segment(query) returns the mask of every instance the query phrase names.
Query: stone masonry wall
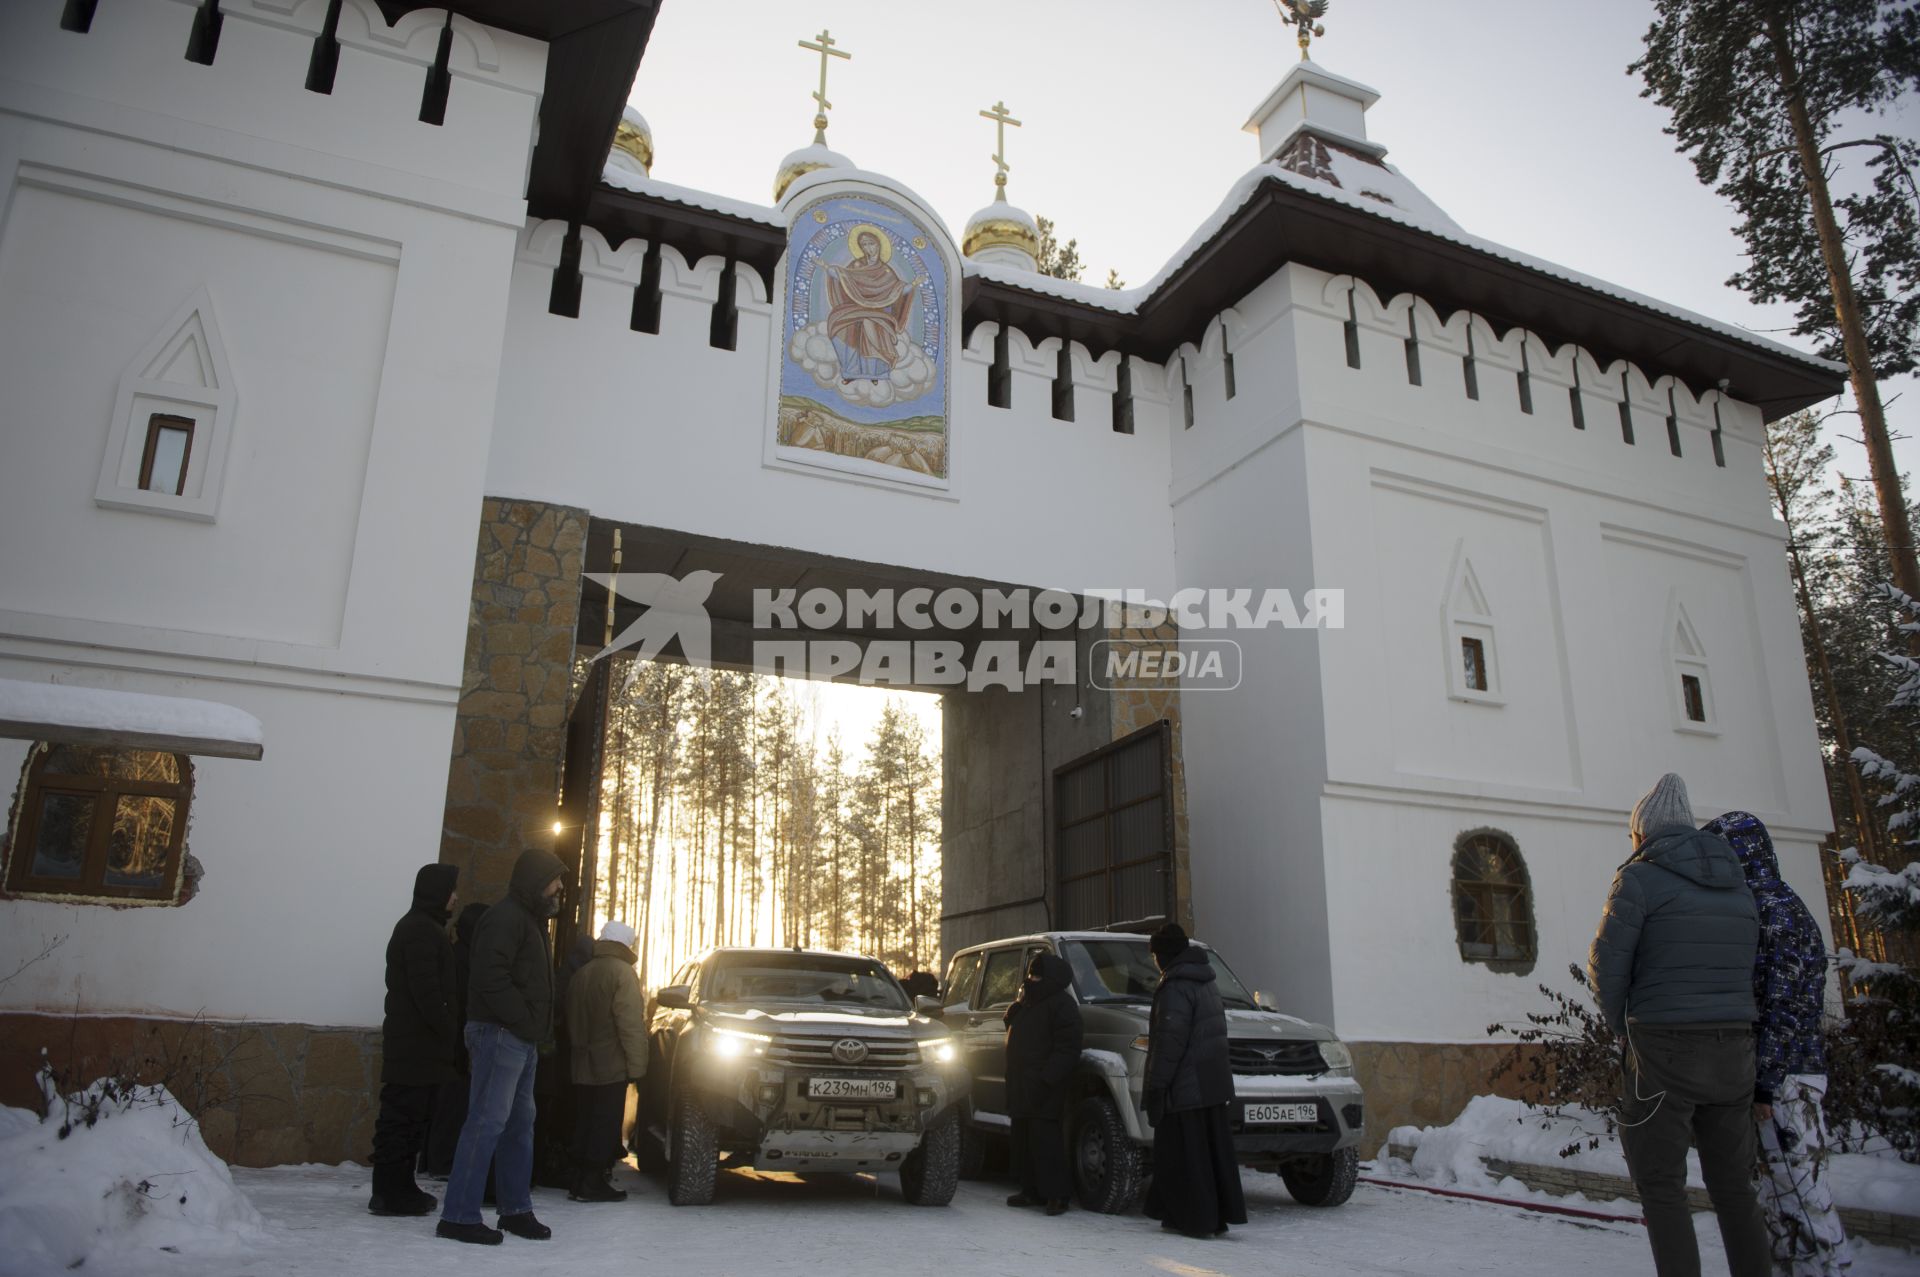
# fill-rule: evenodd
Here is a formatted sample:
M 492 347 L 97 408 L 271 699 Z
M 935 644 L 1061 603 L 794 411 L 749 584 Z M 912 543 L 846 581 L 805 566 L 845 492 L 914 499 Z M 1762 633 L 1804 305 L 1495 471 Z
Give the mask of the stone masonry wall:
M 1371 1156 L 1381 1148 L 1391 1128 L 1403 1125 L 1440 1125 L 1453 1121 L 1476 1094 L 1496 1094 L 1511 1098 L 1527 1098 L 1517 1080 L 1517 1069 L 1495 1078 L 1500 1063 L 1517 1049 L 1513 1044 L 1350 1041 L 1355 1074 L 1365 1093 L 1366 1119 L 1361 1148 L 1362 1156 Z
M 104 1076 L 124 1076 L 143 1083 L 164 1083 L 198 1120 L 208 1148 L 229 1163 L 250 1166 L 302 1163 L 366 1162 L 370 1156 L 379 1082 L 380 1030 L 338 1029 L 292 1024 L 187 1021 L 120 1016 L 69 1016 L 29 1013 L 0 1013 L 0 1104 L 36 1109 L 40 1098 L 35 1082 L 43 1048 L 64 1092 L 76 1091 Z
M 453 740 L 440 860 L 462 867 L 462 898 L 490 902 L 504 894 L 513 862 L 526 846 L 549 846 L 560 782 L 588 513 L 577 508 L 488 497 L 482 505 L 462 688 Z

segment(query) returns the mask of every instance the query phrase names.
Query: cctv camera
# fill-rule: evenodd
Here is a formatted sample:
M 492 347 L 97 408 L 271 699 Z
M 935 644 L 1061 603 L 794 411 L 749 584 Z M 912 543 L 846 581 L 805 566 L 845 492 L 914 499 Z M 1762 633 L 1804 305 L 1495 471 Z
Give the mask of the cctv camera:
M 1084 710 L 1082 706 L 1076 705 L 1070 711 L 1070 717 L 1077 720 L 1083 716 Z

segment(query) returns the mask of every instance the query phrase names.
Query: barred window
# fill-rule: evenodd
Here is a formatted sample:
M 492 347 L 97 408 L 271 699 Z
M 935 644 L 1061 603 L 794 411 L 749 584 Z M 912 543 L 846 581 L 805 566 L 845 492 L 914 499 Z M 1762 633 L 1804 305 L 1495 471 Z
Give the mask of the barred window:
M 1502 966 L 1510 964 L 1530 966 L 1538 954 L 1528 873 L 1515 841 L 1498 831 L 1482 829 L 1466 832 L 1456 841 L 1452 864 L 1452 890 L 1457 939 L 1462 960 Z
M 8 892 L 24 895 L 78 897 L 108 902 L 177 901 L 180 891 L 191 780 L 190 764 L 182 754 L 41 742 L 31 754 L 10 824 L 5 879 Z

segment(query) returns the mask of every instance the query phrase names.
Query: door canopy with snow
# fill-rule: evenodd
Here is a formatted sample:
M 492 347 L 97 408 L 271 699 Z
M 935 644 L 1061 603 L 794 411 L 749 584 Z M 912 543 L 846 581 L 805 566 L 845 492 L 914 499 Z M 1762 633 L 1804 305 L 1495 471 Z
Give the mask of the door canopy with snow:
M 787 196 L 788 244 L 781 280 L 782 339 L 776 348 L 776 390 L 769 458 L 780 463 L 822 468 L 917 488 L 948 489 L 952 480 L 950 363 L 957 326 L 958 255 L 941 223 L 903 188 L 869 175 L 849 179 L 841 172 Z

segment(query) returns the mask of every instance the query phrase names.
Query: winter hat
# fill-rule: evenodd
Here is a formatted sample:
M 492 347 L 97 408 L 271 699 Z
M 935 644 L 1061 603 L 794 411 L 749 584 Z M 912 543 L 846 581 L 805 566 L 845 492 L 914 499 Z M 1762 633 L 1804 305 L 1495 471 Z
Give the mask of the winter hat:
M 433 909 L 446 909 L 457 885 L 459 874 L 459 866 L 443 863 L 430 863 L 420 867 L 416 874 L 412 898 L 415 903 Z
M 1149 948 L 1154 955 L 1164 960 L 1169 960 L 1183 952 L 1189 947 L 1189 940 L 1183 929 L 1176 923 L 1168 923 L 1153 934 L 1150 940 Z
M 1696 827 L 1685 783 L 1676 773 L 1667 773 L 1660 778 L 1633 809 L 1630 819 L 1630 833 L 1637 843 L 1654 832 L 1674 826 Z
M 632 926 L 622 921 L 611 920 L 604 924 L 599 936 L 601 941 L 610 941 L 632 949 L 636 938 L 636 932 Z

